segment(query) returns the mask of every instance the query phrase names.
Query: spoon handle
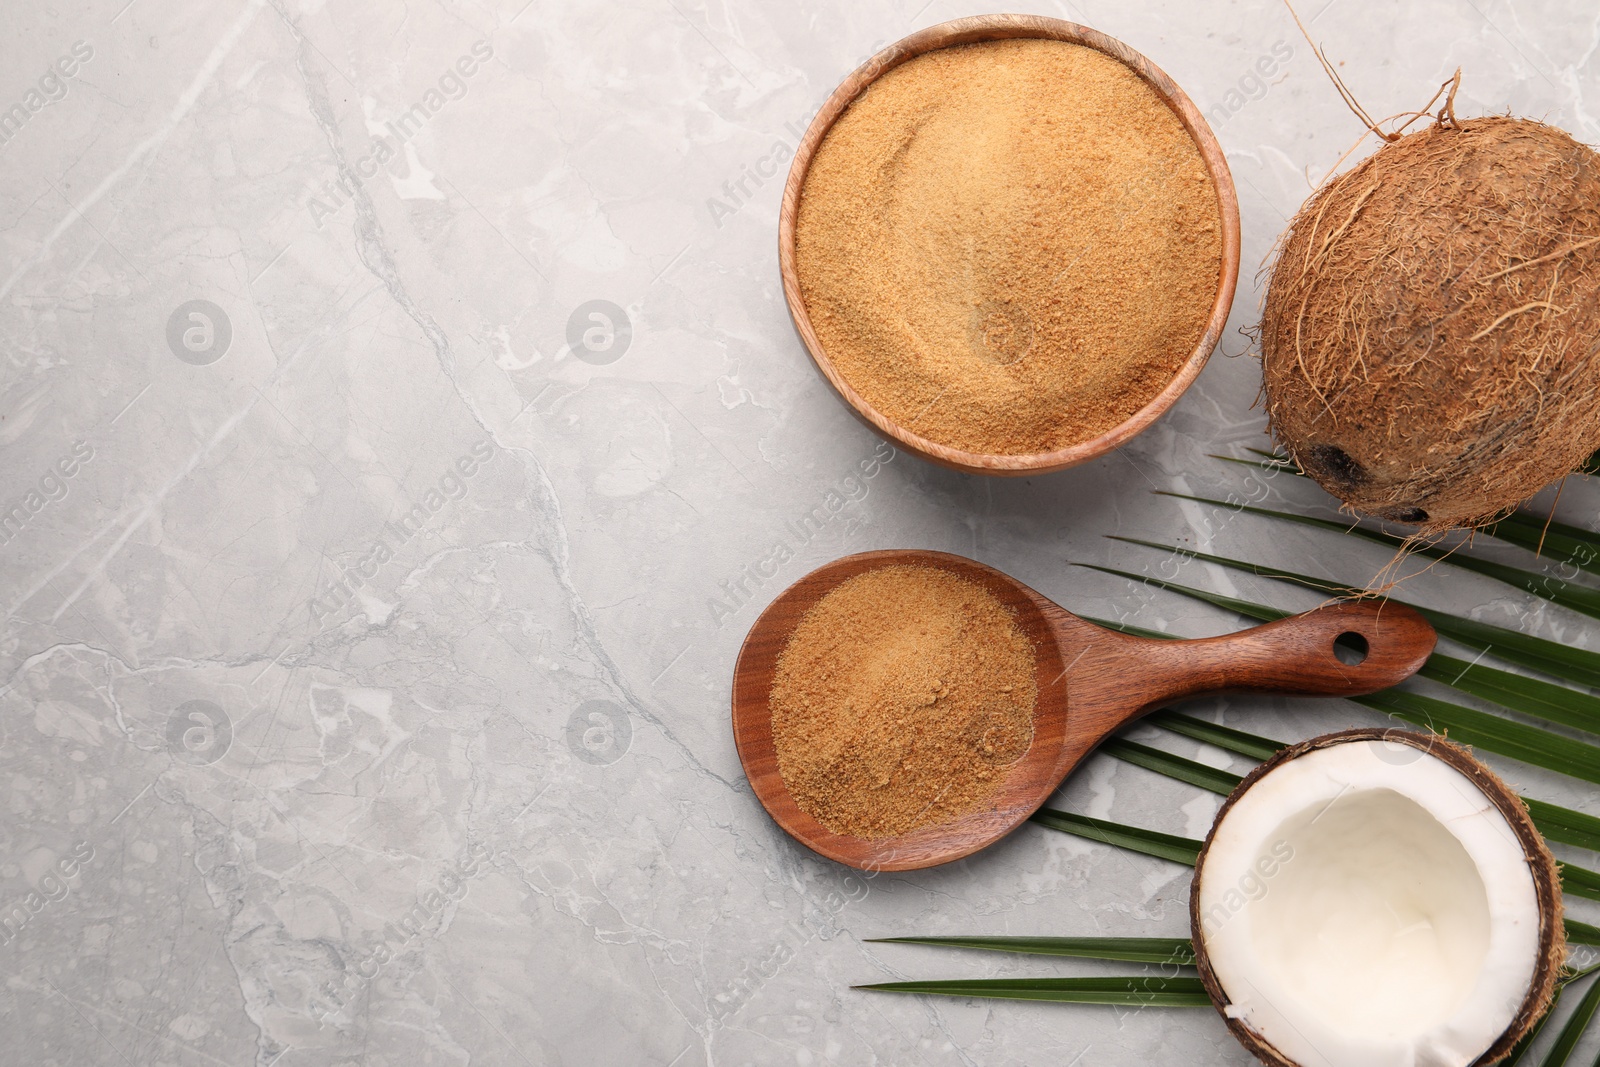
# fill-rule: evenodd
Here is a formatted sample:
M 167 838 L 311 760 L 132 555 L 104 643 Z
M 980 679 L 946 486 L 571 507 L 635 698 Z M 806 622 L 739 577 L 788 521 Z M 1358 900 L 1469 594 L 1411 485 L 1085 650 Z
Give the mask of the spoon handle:
M 1124 663 L 1136 707 L 1130 708 L 1130 719 L 1165 701 L 1225 691 L 1252 691 L 1300 695 L 1351 696 L 1367 694 L 1396 684 L 1417 672 L 1434 648 L 1437 636 L 1428 621 L 1412 608 L 1384 601 L 1365 600 L 1336 603 L 1239 632 L 1211 638 L 1173 641 L 1135 639 L 1116 648 L 1115 658 Z

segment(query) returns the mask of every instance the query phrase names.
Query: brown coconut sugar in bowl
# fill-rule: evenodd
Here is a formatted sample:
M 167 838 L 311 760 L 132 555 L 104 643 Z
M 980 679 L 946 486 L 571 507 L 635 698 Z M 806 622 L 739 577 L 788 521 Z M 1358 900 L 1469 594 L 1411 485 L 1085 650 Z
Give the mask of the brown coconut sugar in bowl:
M 1007 608 L 982 585 L 942 569 L 921 565 L 892 565 L 855 575 L 830 591 L 805 614 L 778 659 L 769 701 L 773 740 L 781 777 L 799 807 L 832 832 L 870 839 L 893 836 L 983 809 L 1002 783 L 1005 769 L 1028 751 L 1033 734 L 1035 650 Z
M 796 224 L 794 262 L 811 327 L 838 374 L 880 414 L 935 444 L 986 455 L 1041 454 L 1085 442 L 1126 422 L 1163 390 L 1191 356 L 1205 333 L 1223 270 L 1223 229 L 1216 187 L 1192 136 L 1155 90 L 1128 66 L 1090 47 L 1053 39 L 1010 39 L 946 47 L 922 54 L 883 74 L 837 119 L 819 146 L 803 183 Z

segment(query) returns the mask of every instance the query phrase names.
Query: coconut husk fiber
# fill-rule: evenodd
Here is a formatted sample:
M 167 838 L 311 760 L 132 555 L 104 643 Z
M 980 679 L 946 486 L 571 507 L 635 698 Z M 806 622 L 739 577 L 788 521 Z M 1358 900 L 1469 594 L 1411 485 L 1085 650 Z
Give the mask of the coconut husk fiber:
M 1391 143 L 1314 194 L 1294 219 L 1272 267 L 1260 332 L 1267 406 L 1272 432 L 1301 468 L 1352 509 L 1434 532 L 1489 523 L 1581 464 L 1600 444 L 1600 156 L 1556 127 L 1525 119 L 1490 117 L 1457 122 L 1446 119 Z

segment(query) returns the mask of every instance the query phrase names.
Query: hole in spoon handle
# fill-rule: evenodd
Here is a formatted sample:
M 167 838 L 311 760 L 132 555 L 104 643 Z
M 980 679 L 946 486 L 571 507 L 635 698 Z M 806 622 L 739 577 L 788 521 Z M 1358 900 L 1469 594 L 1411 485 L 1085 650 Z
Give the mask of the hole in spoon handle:
M 1370 652 L 1370 643 L 1364 635 L 1356 631 L 1346 631 L 1335 638 L 1333 645 L 1334 655 L 1343 663 L 1350 666 L 1358 665 L 1364 661 Z
M 1414 609 L 1382 600 L 1362 600 L 1332 604 L 1258 629 L 1261 639 L 1275 644 L 1280 634 L 1267 631 L 1281 628 L 1286 646 L 1281 679 L 1275 677 L 1273 689 L 1307 694 L 1360 695 L 1392 686 L 1411 676 L 1423 665 L 1437 641 L 1433 627 Z
M 1378 599 L 1336 603 L 1237 633 L 1180 645 L 1182 679 L 1174 679 L 1183 696 L 1215 691 L 1257 691 L 1307 695 L 1363 695 L 1397 684 L 1417 672 L 1433 649 L 1437 637 L 1429 622 L 1413 609 Z

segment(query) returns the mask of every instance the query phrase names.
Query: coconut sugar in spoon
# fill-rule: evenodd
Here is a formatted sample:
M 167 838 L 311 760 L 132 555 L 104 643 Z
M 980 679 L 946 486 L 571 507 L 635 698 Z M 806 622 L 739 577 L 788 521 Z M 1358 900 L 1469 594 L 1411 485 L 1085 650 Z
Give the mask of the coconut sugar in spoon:
M 736 747 L 754 793 L 777 823 L 795 839 L 825 857 L 865 870 L 912 870 L 962 859 L 1007 835 L 1045 802 L 1071 771 L 1103 741 L 1131 721 L 1169 701 L 1229 691 L 1322 696 L 1361 696 L 1393 685 L 1416 673 L 1436 645 L 1435 631 L 1419 613 L 1400 604 L 1370 601 L 1336 603 L 1230 635 L 1194 640 L 1154 640 L 1113 631 L 1080 619 L 1011 577 L 965 557 L 917 549 L 860 553 L 831 562 L 800 579 L 776 598 L 754 623 L 741 648 L 733 678 L 732 719 Z M 1008 768 L 985 809 L 897 836 L 869 839 L 832 833 L 799 807 L 780 776 L 768 703 L 778 659 L 803 616 L 820 599 L 847 579 L 892 564 L 941 568 L 980 585 L 1007 607 L 1036 651 L 1034 676 L 1038 691 L 1030 749 Z M 1364 660 L 1345 664 L 1334 652 L 1340 638 L 1347 646 L 1366 647 Z

